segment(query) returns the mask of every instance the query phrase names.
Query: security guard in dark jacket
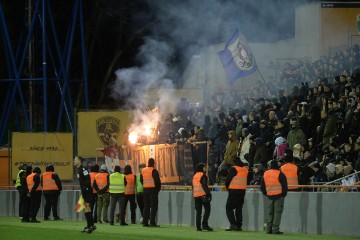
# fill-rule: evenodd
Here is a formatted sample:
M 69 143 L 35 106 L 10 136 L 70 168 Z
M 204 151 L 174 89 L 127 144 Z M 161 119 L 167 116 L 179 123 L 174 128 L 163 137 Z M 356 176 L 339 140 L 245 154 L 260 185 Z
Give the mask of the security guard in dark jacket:
M 96 229 L 96 226 L 94 225 L 93 216 L 91 209 L 91 204 L 93 204 L 93 189 L 91 185 L 91 181 L 89 172 L 86 168 L 82 166 L 82 158 L 80 157 L 75 157 L 74 160 L 74 165 L 77 169 L 77 177 L 79 181 L 80 185 L 81 193 L 85 203 L 84 214 L 85 212 L 85 217 L 87 221 L 87 226 L 81 231 L 83 232 L 90 233 Z
M 225 185 L 228 191 L 228 196 L 226 206 L 226 212 L 230 225 L 225 231 L 242 231 L 242 211 L 247 185 L 248 170 L 245 165 L 240 159 L 241 158 L 237 157 L 233 160 L 234 166 L 229 169 L 225 182 Z M 234 208 L 235 210 L 235 216 L 234 213 Z
M 287 194 L 287 181 L 286 177 L 283 173 L 279 171 L 278 162 L 275 160 L 273 160 L 268 163 L 270 169 L 265 172 L 261 184 L 261 189 L 262 193 L 268 197 L 268 206 L 267 229 L 267 234 L 283 234 L 283 232 L 279 231 L 279 228 L 284 205 L 284 199 Z
M 148 161 L 148 166 L 141 171 L 140 181 L 143 186 L 144 190 L 144 202 L 143 225 L 145 227 L 160 227 L 156 223 L 156 216 L 158 208 L 158 195 L 161 188 L 161 182 L 159 172 L 154 168 L 155 164 L 155 160 L 151 157 Z M 150 224 L 149 221 L 149 216 L 150 218 Z
M 195 201 L 196 219 L 196 223 L 197 231 L 201 231 L 203 230 L 210 231 L 214 230 L 208 225 L 208 221 L 210 214 L 211 210 L 211 206 L 210 201 L 211 203 L 212 196 L 208 187 L 207 177 L 205 174 L 206 169 L 204 163 L 199 163 L 196 167 L 196 172 L 193 178 L 192 182 L 193 192 L 193 196 Z M 205 211 L 201 224 L 202 211 L 202 207 L 204 207 Z
M 43 190 L 43 194 L 45 198 L 44 215 L 44 220 L 50 220 L 49 216 L 52 208 L 53 216 L 54 220 L 63 220 L 59 217 L 57 209 L 59 195 L 61 194 L 62 189 L 62 185 L 59 177 L 57 173 L 54 172 L 54 165 L 50 165 L 45 168 L 46 172 L 43 174 L 41 178 L 41 182 Z
M 30 165 L 29 164 L 26 168 L 26 172 L 23 174 L 22 175 L 20 180 L 21 186 L 22 195 L 24 196 L 23 203 L 23 215 L 22 222 L 30 222 L 30 208 L 31 200 L 29 196 L 28 197 L 28 192 L 29 192 L 26 179 L 32 172 L 32 166 Z

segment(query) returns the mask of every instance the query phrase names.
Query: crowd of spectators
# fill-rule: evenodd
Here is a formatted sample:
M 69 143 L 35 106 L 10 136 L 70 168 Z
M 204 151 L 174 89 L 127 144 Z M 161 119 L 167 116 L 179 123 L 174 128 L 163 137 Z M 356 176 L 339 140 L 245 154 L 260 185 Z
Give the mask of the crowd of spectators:
M 181 99 L 176 108 L 176 114 L 169 114 L 160 127 L 160 138 L 164 141 L 173 142 L 210 141 L 209 155 L 208 159 L 210 183 L 214 184 L 219 178 L 220 166 L 226 157 L 229 138 L 229 131 L 234 131 L 235 137 L 238 142 L 237 155 L 244 161 L 248 162 L 251 173 L 249 183 L 258 184 L 260 175 L 267 167 L 267 162 L 272 159 L 278 159 L 280 164 L 285 154 L 291 154 L 299 168 L 299 184 L 307 184 L 321 182 L 329 182 L 351 174 L 360 170 L 360 54 L 359 45 L 355 45 L 343 51 L 339 51 L 332 57 L 324 57 L 312 63 L 306 58 L 301 58 L 297 64 L 286 64 L 278 80 L 259 82 L 245 94 L 232 90 L 228 97 L 221 91 L 216 92 L 211 98 L 211 102 L 204 104 L 189 104 L 185 98 Z M 352 185 L 355 180 L 345 178 L 343 182 L 349 181 Z

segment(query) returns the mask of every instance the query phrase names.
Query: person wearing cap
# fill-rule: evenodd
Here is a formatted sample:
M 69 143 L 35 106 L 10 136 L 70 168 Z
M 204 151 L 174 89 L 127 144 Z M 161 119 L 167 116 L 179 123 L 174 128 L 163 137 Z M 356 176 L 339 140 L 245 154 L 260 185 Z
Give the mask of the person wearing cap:
M 93 189 L 92 187 L 90 175 L 88 170 L 84 167 L 82 165 L 83 158 L 77 155 L 74 159 L 74 166 L 77 170 L 77 177 L 79 181 L 81 193 L 82 199 L 83 197 L 85 207 L 84 207 L 83 211 L 84 211 L 87 224 L 81 232 L 90 233 L 97 229 L 96 228 L 94 224 L 92 211 L 91 206 L 92 203 L 93 205 Z
M 93 197 L 94 201 L 93 202 L 91 205 L 91 210 L 93 214 L 93 217 L 94 223 L 97 223 L 97 193 L 94 187 L 93 190 Z M 90 172 L 91 185 L 92 187 L 95 179 L 95 177 L 98 173 L 100 168 L 98 164 L 93 165 L 95 166 L 91 166 L 90 171 Z
M 26 199 L 25 201 L 26 194 L 25 196 L 23 189 L 23 188 L 21 184 L 21 179 L 24 174 L 26 174 L 26 169 L 27 165 L 25 164 L 21 164 L 19 167 L 19 171 L 16 178 L 15 187 L 17 189 L 19 196 L 19 206 L 18 204 L 19 219 L 22 219 L 23 217 L 23 213 Z
M 285 175 L 287 180 L 288 186 L 288 191 L 297 191 L 300 189 L 295 185 L 299 185 L 299 171 L 298 166 L 296 166 L 293 162 L 293 156 L 289 154 L 286 154 L 283 158 L 285 162 L 285 164 L 280 167 L 281 172 Z
M 41 222 L 36 219 L 38 212 L 40 208 L 41 202 L 42 189 L 41 182 L 40 178 L 41 170 L 39 167 L 35 167 L 33 170 L 32 174 L 28 175 L 26 179 L 28 190 L 27 196 L 30 197 L 30 216 L 31 220 L 30 221 L 34 223 L 39 223 Z
M 280 226 L 282 214 L 284 206 L 284 200 L 287 194 L 287 182 L 286 177 L 279 169 L 278 164 L 276 160 L 270 160 L 269 163 L 269 170 L 266 171 L 261 182 L 261 186 L 260 188 L 263 194 L 267 196 L 268 200 L 268 208 L 267 225 L 266 234 L 284 234 L 280 230 Z
M 144 201 L 144 197 L 143 193 L 144 191 L 143 186 L 140 180 L 140 176 L 143 168 L 144 169 L 146 167 L 145 163 L 140 163 L 138 167 L 139 167 L 139 171 L 137 175 L 136 176 L 136 200 L 137 204 L 139 207 L 141 217 L 140 220 L 141 225 L 143 222 L 143 217 Z
M 102 224 L 102 215 L 103 217 L 103 221 L 108 224 L 108 208 L 110 199 L 109 186 L 109 174 L 107 170 L 107 165 L 103 164 L 100 169 L 100 172 L 95 176 L 95 180 L 94 181 L 93 186 L 97 192 L 98 197 L 97 202 L 97 212 L 98 222 Z
M 226 204 L 226 214 L 228 219 L 230 223 L 229 227 L 224 230 L 229 231 L 242 231 L 242 211 L 247 185 L 248 170 L 244 163 L 239 159 L 241 158 L 237 157 L 233 160 L 235 164 L 229 170 L 225 181 L 225 185 L 228 191 L 228 196 Z M 233 213 L 235 209 L 235 214 Z
M 294 145 L 298 143 L 302 145 L 305 145 L 307 140 L 305 133 L 298 127 L 298 123 L 296 120 L 292 120 L 290 123 L 291 129 L 286 138 L 288 143 L 289 148 L 291 149 L 295 146 Z
M 143 186 L 144 194 L 144 200 L 143 223 L 143 227 L 160 227 L 156 223 L 156 217 L 158 209 L 158 195 L 161 189 L 161 182 L 160 178 L 159 173 L 155 168 L 155 161 L 152 157 L 148 161 L 148 166 L 141 170 L 140 181 Z M 150 219 L 150 224 L 149 222 Z
M 61 194 L 62 189 L 62 185 L 60 179 L 58 175 L 54 170 L 54 166 L 52 165 L 48 165 L 50 166 L 46 166 L 45 173 L 44 172 L 41 178 L 41 183 L 43 190 L 43 194 L 45 198 L 44 215 L 44 220 L 50 220 L 49 216 L 50 216 L 51 209 L 52 211 L 54 220 L 62 220 L 59 216 L 57 211 L 59 195 Z
M 123 216 L 125 212 L 124 203 L 125 183 L 125 179 L 124 175 L 119 171 L 121 171 L 121 167 L 117 164 L 114 168 L 114 173 L 111 174 L 109 178 L 109 183 L 110 203 L 110 225 L 114 225 L 114 219 L 115 211 L 117 203 L 119 204 L 120 213 L 119 216 Z
M 224 160 L 222 164 L 222 165 L 226 165 L 227 169 L 228 168 L 233 165 L 233 160 L 237 155 L 238 148 L 239 142 L 236 138 L 236 136 L 235 131 L 231 130 L 232 131 L 228 131 L 228 139 L 229 139 L 226 146 L 226 150 L 224 156 Z
M 193 177 L 192 184 L 193 192 L 193 196 L 195 201 L 196 219 L 196 223 L 197 231 L 204 231 L 202 230 L 210 231 L 214 231 L 208 224 L 208 220 L 210 215 L 211 209 L 211 204 L 210 204 L 212 197 L 211 193 L 208 187 L 207 176 L 205 175 L 206 167 L 204 163 L 199 163 L 196 167 L 196 172 Z M 205 211 L 202 219 L 202 209 L 204 207 Z
M 30 222 L 30 206 L 31 200 L 29 196 L 28 195 L 29 190 L 28 189 L 27 182 L 27 178 L 31 173 L 32 175 L 32 167 L 33 166 L 30 165 L 26 166 L 26 167 L 24 175 L 23 173 L 20 180 L 22 194 L 24 198 L 23 197 L 23 202 L 22 222 Z

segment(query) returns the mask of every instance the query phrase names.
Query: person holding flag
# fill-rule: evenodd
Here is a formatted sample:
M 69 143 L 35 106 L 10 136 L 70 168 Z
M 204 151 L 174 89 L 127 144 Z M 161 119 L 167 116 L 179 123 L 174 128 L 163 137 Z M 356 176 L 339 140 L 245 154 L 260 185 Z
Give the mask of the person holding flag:
M 78 156 L 77 155 L 74 159 L 74 167 L 76 167 L 77 171 L 77 177 L 80 183 L 81 195 L 77 205 L 76 204 L 75 211 L 78 212 L 84 211 L 86 220 L 87 222 L 87 226 L 81 231 L 83 232 L 90 233 L 96 230 L 96 226 L 94 224 L 92 211 L 91 206 L 92 203 L 93 205 L 93 189 L 91 185 L 91 181 L 89 171 L 85 168 L 82 165 L 82 158 Z

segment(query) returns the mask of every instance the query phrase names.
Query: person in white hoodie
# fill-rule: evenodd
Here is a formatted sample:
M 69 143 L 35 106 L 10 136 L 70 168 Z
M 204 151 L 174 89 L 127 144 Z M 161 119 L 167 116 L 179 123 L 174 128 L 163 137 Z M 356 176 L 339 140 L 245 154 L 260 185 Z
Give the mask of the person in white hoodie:
M 238 153 L 238 155 L 242 161 L 247 160 L 244 157 L 245 155 L 249 153 L 250 145 L 250 144 L 249 140 L 251 136 L 252 136 L 247 128 L 243 128 L 241 134 L 242 136 L 239 142 Z

